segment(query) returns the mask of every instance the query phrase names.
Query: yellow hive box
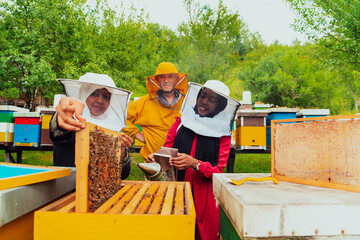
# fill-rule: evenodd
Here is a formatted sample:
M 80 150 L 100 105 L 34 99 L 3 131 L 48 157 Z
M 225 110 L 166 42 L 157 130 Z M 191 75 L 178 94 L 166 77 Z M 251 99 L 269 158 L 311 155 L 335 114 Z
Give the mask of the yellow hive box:
M 237 139 L 236 143 L 237 147 L 241 147 L 241 150 L 246 149 L 250 149 L 255 148 L 262 149 L 266 150 L 266 127 L 238 127 L 236 133 L 237 135 L 236 139 Z
M 94 212 L 81 213 L 75 212 L 75 194 L 71 194 L 64 198 L 36 212 L 34 222 L 34 240 L 66 239 L 83 240 L 98 239 L 149 239 L 166 240 L 171 239 L 186 240 L 195 238 L 195 211 L 189 182 L 154 182 L 132 181 L 122 181 L 122 187 L 117 193 Z
M 0 132 L 0 142 L 6 142 L 4 143 L 13 142 L 14 134 L 13 132 Z
M 41 116 L 41 128 L 44 129 L 49 129 L 50 123 L 51 117 L 52 119 L 52 115 L 46 114 L 45 114 Z
M 0 122 L 0 143 L 12 143 L 14 138 L 14 123 L 2 122 Z

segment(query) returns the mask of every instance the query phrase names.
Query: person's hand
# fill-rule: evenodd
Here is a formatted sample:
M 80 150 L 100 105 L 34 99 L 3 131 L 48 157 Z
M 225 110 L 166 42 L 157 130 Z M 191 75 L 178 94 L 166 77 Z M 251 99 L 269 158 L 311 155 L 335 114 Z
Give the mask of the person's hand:
M 58 113 L 57 118 L 58 126 L 64 129 L 71 131 L 78 131 L 86 127 L 85 123 L 80 121 L 85 121 L 86 121 L 86 119 L 82 117 L 82 113 L 85 106 L 85 104 L 75 99 L 67 97 L 62 97 L 64 98 L 61 98 L 58 104 L 55 109 L 56 109 Z M 76 115 L 75 116 L 79 121 L 75 120 L 73 117 L 74 113 Z
M 145 141 L 146 143 L 145 138 L 143 133 L 139 131 L 139 132 L 136 133 L 135 138 L 139 140 L 140 142 L 145 143 Z
M 133 142 L 133 139 L 129 136 L 124 133 L 121 133 L 121 159 L 123 159 L 126 155 L 126 148 L 131 147 Z
M 147 159 L 146 162 L 148 163 L 155 162 L 155 159 L 153 154 L 150 154 Z
M 179 153 L 177 157 L 174 157 L 170 158 L 169 162 L 170 164 L 171 165 L 180 170 L 186 169 L 191 167 L 195 169 L 199 162 L 199 161 L 191 156 L 186 154 L 180 153 Z

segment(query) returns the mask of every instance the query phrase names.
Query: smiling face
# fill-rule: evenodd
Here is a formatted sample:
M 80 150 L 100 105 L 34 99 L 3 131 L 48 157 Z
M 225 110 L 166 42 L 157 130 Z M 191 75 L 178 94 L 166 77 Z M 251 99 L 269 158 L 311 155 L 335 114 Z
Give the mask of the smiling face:
M 197 100 L 197 110 L 200 116 L 204 117 L 210 114 L 216 109 L 218 102 L 218 95 L 210 89 L 204 88 L 201 93 Z
M 91 94 L 86 100 L 87 107 L 89 108 L 90 112 L 93 116 L 98 116 L 102 114 L 106 111 L 110 104 L 111 94 L 107 89 L 103 88 L 104 89 L 98 89 L 91 93 Z
M 179 78 L 178 74 L 174 73 L 169 73 L 165 74 L 157 75 L 156 78 L 160 85 L 163 91 L 168 92 L 172 91 L 174 88 Z

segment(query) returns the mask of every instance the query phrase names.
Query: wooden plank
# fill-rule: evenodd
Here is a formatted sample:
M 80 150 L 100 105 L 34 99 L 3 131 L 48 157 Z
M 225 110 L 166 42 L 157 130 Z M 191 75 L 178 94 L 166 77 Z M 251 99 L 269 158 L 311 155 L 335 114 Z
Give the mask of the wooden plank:
M 191 190 L 190 184 L 189 182 L 185 182 L 185 192 L 184 190 L 185 198 L 185 214 L 194 215 L 196 215 L 193 199 L 192 193 Z
M 161 211 L 161 215 L 170 215 L 172 212 L 173 204 L 174 200 L 175 184 L 169 184 L 164 201 L 163 206 Z
M 184 215 L 184 188 L 182 184 L 178 184 L 176 187 L 175 205 L 174 212 L 175 215 Z
M 161 205 L 164 199 L 165 194 L 167 190 L 167 185 L 163 184 L 161 184 L 159 189 L 156 194 L 152 204 L 148 212 L 149 215 L 155 215 L 159 213 L 161 208 Z
M 122 212 L 122 214 L 132 214 L 134 211 L 135 213 L 136 207 L 137 207 L 144 196 L 146 192 L 150 186 L 150 183 L 145 183 L 141 188 L 131 200 L 126 206 Z
M 120 199 L 135 185 L 131 183 L 124 185 L 117 193 L 100 207 L 94 212 L 96 213 L 107 213 L 119 200 Z
M 66 213 L 71 212 L 75 212 L 75 201 L 72 202 L 67 205 L 66 205 L 57 211 L 60 212 Z
M 76 132 L 75 141 L 75 163 L 77 171 L 76 174 L 76 208 L 75 212 L 84 213 L 88 212 L 89 207 L 88 198 L 88 176 L 89 154 L 89 131 L 90 133 L 89 123 L 86 123 L 86 128 L 80 131 Z
M 170 216 L 152 215 L 150 218 L 146 215 L 129 215 L 117 214 L 71 213 L 45 212 L 39 211 L 35 213 L 34 234 L 36 240 L 61 240 L 65 239 L 70 240 L 89 239 L 147 239 L 166 240 L 170 239 L 175 240 L 188 240 L 195 239 L 195 216 Z
M 0 227 L 0 239 L 5 240 L 31 240 L 33 239 L 34 225 L 34 211 L 32 211 Z
M 276 130 L 275 125 L 277 124 L 273 121 L 271 121 L 271 138 L 272 142 L 271 147 L 271 177 L 276 178 L 275 173 L 275 156 L 276 154 L 275 155 L 274 139 Z
M 153 183 L 150 187 L 139 205 L 134 213 L 135 214 L 145 214 L 149 208 L 155 194 L 159 187 L 159 184 L 155 183 Z
M 360 192 L 360 163 L 357 158 L 360 154 L 360 123 L 359 116 L 349 116 L 340 116 L 307 118 L 297 119 L 297 123 L 287 124 L 280 124 L 287 121 L 281 120 L 272 121 L 272 176 L 278 180 L 310 185 L 351 191 Z
M 72 193 L 68 195 L 51 204 L 47 206 L 42 209 L 44 211 L 56 211 L 69 204 L 70 203 L 75 201 L 75 193 Z
M 109 210 L 108 213 L 112 214 L 117 213 L 121 213 L 122 209 L 130 202 L 133 197 L 139 190 L 142 186 L 144 184 L 136 184 L 120 199 L 118 203 L 116 203 L 114 207 Z

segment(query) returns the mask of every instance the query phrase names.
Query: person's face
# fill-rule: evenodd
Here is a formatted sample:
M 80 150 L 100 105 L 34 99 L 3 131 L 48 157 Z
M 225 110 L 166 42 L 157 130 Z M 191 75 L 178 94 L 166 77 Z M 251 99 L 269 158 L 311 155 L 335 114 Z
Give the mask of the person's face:
M 98 89 L 93 92 L 86 100 L 86 103 L 89 109 L 91 114 L 94 116 L 98 116 L 102 114 L 106 111 L 109 106 L 111 97 L 111 93 L 106 89 L 104 88 L 102 89 Z
M 218 101 L 218 95 L 210 89 L 204 88 L 201 94 L 197 100 L 197 110 L 200 116 L 206 116 L 212 113 L 216 108 Z
M 159 83 L 161 88 L 166 92 L 169 92 L 173 90 L 178 80 L 178 74 L 174 73 L 170 73 L 166 74 L 162 74 L 157 76 L 157 79 Z

